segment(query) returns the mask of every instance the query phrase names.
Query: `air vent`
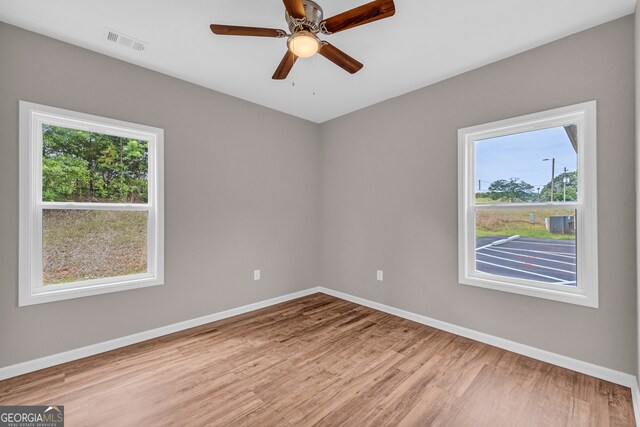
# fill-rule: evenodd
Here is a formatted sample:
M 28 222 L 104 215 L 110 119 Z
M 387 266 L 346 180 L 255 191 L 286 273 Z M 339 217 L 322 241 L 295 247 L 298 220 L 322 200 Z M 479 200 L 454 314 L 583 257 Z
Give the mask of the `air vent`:
M 137 41 L 134 40 L 133 45 L 132 43 L 132 48 L 136 50 L 141 51 L 145 49 L 145 47 L 144 43 Z
M 138 51 L 142 51 L 146 49 L 147 44 L 144 42 L 118 32 L 108 28 L 105 28 L 105 34 L 108 41 L 116 43 L 122 46 L 130 48 Z
M 117 42 L 118 38 L 119 37 L 117 33 L 110 31 L 108 31 L 107 39 L 110 41 L 115 42 Z

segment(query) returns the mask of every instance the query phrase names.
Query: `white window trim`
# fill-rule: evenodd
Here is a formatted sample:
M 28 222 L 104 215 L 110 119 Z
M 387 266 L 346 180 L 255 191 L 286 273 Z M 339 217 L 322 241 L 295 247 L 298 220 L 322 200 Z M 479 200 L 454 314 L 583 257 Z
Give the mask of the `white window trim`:
M 598 308 L 598 253 L 597 230 L 597 156 L 596 100 L 566 107 L 465 128 L 458 130 L 458 161 L 459 207 L 458 211 L 459 267 L 459 282 L 463 284 L 591 307 Z M 578 125 L 578 200 L 574 203 L 568 202 L 507 204 L 489 204 L 475 205 L 475 140 L 488 138 L 570 124 L 574 123 Z M 533 206 L 538 209 L 547 207 L 577 209 L 577 286 L 547 285 L 531 280 L 511 278 L 476 271 L 475 214 L 476 209 L 529 209 Z
M 164 202 L 163 143 L 164 133 L 162 129 L 41 105 L 20 100 L 19 144 L 19 186 L 20 190 L 19 203 L 20 222 L 19 227 L 19 306 L 25 306 L 164 284 Z M 144 140 L 148 141 L 148 189 L 148 202 L 144 204 L 42 202 L 42 123 Z M 42 286 L 42 211 L 47 208 L 137 211 L 148 211 L 147 248 L 147 273 L 115 277 L 86 280 L 70 283 Z

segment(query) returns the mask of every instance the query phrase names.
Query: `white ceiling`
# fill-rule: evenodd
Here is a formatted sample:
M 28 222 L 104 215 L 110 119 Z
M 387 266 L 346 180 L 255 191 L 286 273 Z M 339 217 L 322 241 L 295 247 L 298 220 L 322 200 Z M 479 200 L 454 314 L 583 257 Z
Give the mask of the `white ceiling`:
M 215 36 L 208 30 L 211 23 L 265 27 L 287 29 L 281 0 L 0 0 L 0 20 L 265 106 L 319 123 L 381 101 L 433 83 L 633 12 L 636 0 L 396 0 L 396 16 L 323 38 L 366 65 L 358 74 L 350 75 L 321 56 L 298 60 L 288 78 L 283 81 L 273 81 L 271 77 L 286 49 L 286 39 Z M 111 43 L 104 38 L 105 26 L 149 43 L 145 51 L 139 52 Z M 315 0 L 322 5 L 326 18 L 367 2 L 367 0 Z

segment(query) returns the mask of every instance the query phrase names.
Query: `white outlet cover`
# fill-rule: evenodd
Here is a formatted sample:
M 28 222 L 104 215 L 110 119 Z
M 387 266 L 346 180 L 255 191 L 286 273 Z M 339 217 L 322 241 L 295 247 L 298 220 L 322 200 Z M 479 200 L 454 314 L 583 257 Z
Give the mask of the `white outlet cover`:
M 254 270 L 254 280 L 260 280 L 261 276 L 261 271 L 259 270 Z
M 377 280 L 379 281 L 383 281 L 383 271 L 381 270 L 377 270 Z

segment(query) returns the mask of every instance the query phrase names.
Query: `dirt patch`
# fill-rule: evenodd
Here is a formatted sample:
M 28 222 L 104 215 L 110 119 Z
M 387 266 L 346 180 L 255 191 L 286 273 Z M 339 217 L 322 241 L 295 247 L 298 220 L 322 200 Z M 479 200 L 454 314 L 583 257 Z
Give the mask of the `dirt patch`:
M 119 276 L 147 272 L 147 212 L 76 210 L 45 210 L 43 214 L 43 280 L 45 284 L 54 284 L 99 278 Z

